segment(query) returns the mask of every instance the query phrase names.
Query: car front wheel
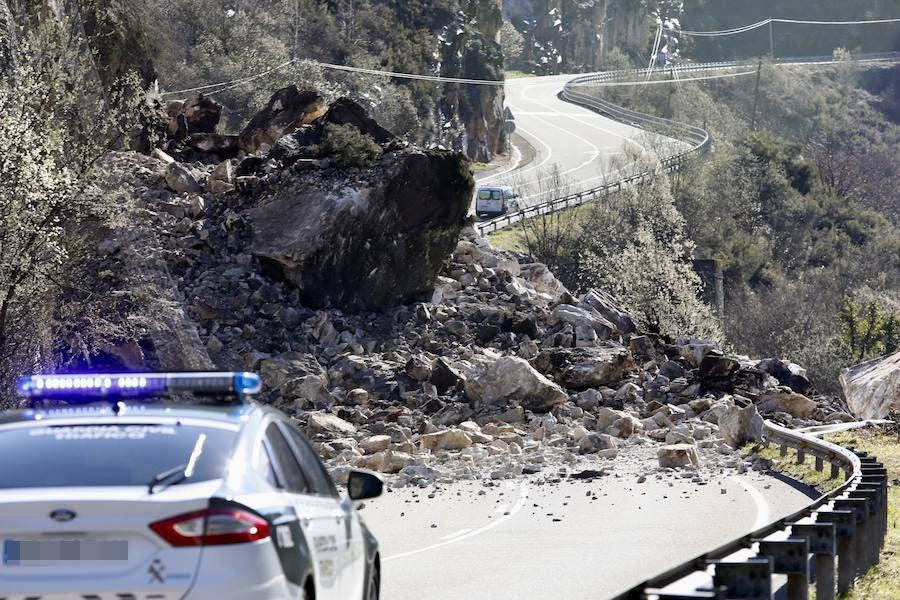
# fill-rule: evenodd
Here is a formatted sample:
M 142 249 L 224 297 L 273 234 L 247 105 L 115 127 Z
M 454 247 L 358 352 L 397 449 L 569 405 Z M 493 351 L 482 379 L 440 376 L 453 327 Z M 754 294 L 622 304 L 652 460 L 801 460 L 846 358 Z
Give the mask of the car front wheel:
M 377 565 L 373 565 L 368 578 L 364 600 L 378 600 L 380 596 L 380 569 Z

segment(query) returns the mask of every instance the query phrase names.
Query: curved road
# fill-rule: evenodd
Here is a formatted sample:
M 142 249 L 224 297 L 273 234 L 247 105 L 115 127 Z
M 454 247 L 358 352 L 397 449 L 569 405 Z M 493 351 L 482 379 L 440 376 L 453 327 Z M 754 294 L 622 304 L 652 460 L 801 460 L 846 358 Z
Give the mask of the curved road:
M 808 495 L 777 479 L 755 474 L 723 475 L 701 486 L 676 474 L 639 483 L 636 475 L 608 476 L 591 481 L 570 480 L 541 484 L 529 478 L 502 482 L 487 488 L 479 482 L 461 482 L 436 489 L 400 488 L 367 505 L 361 513 L 380 540 L 383 556 L 383 596 L 386 600 L 535 598 L 600 599 L 612 596 L 653 575 L 808 505 Z
M 668 153 L 676 142 L 612 120 L 587 109 L 560 100 L 557 95 L 571 75 L 512 79 L 508 80 L 506 86 L 506 102 L 513 114 L 517 127 L 516 133 L 523 137 L 535 150 L 535 157 L 531 162 L 519 168 L 516 159 L 509 165 L 478 178 L 479 185 L 509 185 L 519 189 L 528 205 L 548 200 L 556 196 L 593 188 L 629 174 L 638 155 L 648 158 L 658 152 Z M 558 190 L 549 175 L 554 164 L 566 183 L 563 190 Z
M 739 476 L 727 471 L 706 471 L 702 485 L 678 474 L 650 475 L 640 484 L 637 475 L 655 463 L 655 455 L 638 454 L 617 457 L 613 474 L 589 481 L 565 479 L 549 482 L 543 474 L 485 485 L 477 480 L 424 488 L 396 489 L 367 505 L 362 514 L 381 542 L 383 561 L 383 596 L 386 600 L 537 598 L 594 599 L 612 596 L 647 578 L 809 504 L 808 490 L 754 472 Z M 532 160 L 522 166 L 520 152 L 514 152 L 511 163 L 479 176 L 479 184 L 514 185 L 530 204 L 541 202 L 560 191 L 548 176 L 550 166 L 556 165 L 570 192 L 593 188 L 621 175 L 617 172 L 643 154 L 653 156 L 668 141 L 556 98 L 568 76 L 514 79 L 507 82 L 507 101 L 515 117 L 518 132 L 536 151 Z

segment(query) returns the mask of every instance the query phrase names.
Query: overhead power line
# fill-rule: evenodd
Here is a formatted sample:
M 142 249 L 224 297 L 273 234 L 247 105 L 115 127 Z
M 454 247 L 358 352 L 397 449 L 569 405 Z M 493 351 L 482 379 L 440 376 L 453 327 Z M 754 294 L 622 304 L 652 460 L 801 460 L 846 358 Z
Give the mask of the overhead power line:
M 770 25 L 774 23 L 830 26 L 859 25 L 893 23 L 900 22 L 900 18 L 871 20 L 847 21 L 826 21 L 804 20 L 770 18 L 759 22 L 737 28 L 715 31 L 676 31 L 680 35 L 699 37 L 713 37 L 735 35 Z
M 365 74 L 384 77 L 437 82 L 442 83 L 454 83 L 468 85 L 502 86 L 506 83 L 501 80 L 488 80 L 465 78 L 457 78 L 387 71 L 312 61 L 302 61 L 311 65 L 326 69 Z M 163 92 L 163 96 L 186 94 L 192 92 L 220 88 L 206 94 L 213 95 L 250 82 L 283 69 L 293 64 L 301 62 L 301 59 L 293 59 L 258 74 L 207 85 L 173 91 Z

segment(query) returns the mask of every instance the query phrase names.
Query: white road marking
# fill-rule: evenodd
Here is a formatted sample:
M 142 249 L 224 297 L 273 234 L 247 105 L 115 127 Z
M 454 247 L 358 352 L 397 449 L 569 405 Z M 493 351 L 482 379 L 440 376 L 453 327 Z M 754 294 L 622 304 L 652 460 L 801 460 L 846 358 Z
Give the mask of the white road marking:
M 511 519 L 524 505 L 527 497 L 528 483 L 523 481 L 519 486 L 519 495 L 516 502 L 508 513 L 486 525 L 445 541 L 430 545 L 420 549 L 414 550 L 391 556 L 386 558 L 382 558 L 382 562 L 398 559 L 421 553 L 462 541 L 462 540 L 471 538 L 486 532 Z
M 474 530 L 471 528 L 464 528 L 442 537 L 441 540 L 448 540 L 467 533 L 468 533 Z
M 511 164 L 498 172 L 489 174 L 480 178 L 476 177 L 476 182 L 491 181 L 492 179 L 517 169 L 521 163 L 522 157 L 521 153 L 516 145 L 511 143 L 512 153 L 512 157 L 510 163 Z
M 500 176 L 493 176 L 484 181 L 486 183 L 493 183 L 513 177 L 517 177 L 525 173 L 539 169 L 549 161 L 552 155 L 552 149 L 544 142 L 540 138 L 519 126 L 516 132 L 528 139 L 529 143 L 540 145 L 547 151 L 542 160 L 528 167 Z
M 747 492 L 753 500 L 756 506 L 756 518 L 751 530 L 755 531 L 771 523 L 771 517 L 768 503 L 763 495 L 756 488 L 739 476 L 734 475 L 730 475 L 729 479 L 733 480 Z

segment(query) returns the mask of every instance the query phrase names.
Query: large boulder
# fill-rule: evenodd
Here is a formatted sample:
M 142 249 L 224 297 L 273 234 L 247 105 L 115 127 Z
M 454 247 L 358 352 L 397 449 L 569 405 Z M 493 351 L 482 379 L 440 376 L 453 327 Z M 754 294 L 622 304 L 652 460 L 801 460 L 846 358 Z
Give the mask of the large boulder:
M 782 412 L 787 413 L 794 417 L 803 418 L 810 418 L 815 410 L 817 406 L 816 402 L 800 394 L 784 389 L 775 389 L 761 398 L 760 406 L 760 410 L 767 413 Z
M 558 323 L 566 323 L 572 325 L 576 330 L 580 327 L 587 328 L 593 330 L 600 338 L 607 339 L 617 332 L 616 326 L 603 317 L 600 313 L 589 307 L 584 308 L 567 304 L 560 304 L 553 308 L 552 317 Z
M 469 434 L 461 429 L 454 428 L 422 435 L 420 441 L 422 448 L 427 449 L 460 450 L 471 446 L 473 442 Z
M 554 406 L 565 402 L 569 399 L 565 391 L 535 370 L 528 362 L 521 358 L 512 356 L 505 356 L 496 360 L 477 376 L 466 380 L 465 389 L 467 396 L 472 400 L 491 404 L 507 401 L 513 401 L 525 408 L 537 412 L 547 412 Z
M 624 379 L 628 369 L 634 365 L 629 351 L 622 346 L 612 345 L 604 347 L 578 348 L 551 348 L 541 352 L 533 361 L 535 368 L 566 388 L 580 390 L 613 385 Z
M 580 300 L 581 305 L 585 305 L 590 307 L 597 312 L 609 322 L 613 324 L 619 334 L 624 335 L 634 333 L 638 329 L 634 318 L 620 306 L 616 300 L 609 294 L 601 290 L 592 289 L 583 295 Z
M 194 93 L 185 100 L 176 100 L 167 104 L 168 126 L 168 133 L 171 138 L 181 140 L 195 134 L 213 134 L 220 121 L 223 106 L 203 94 Z
M 240 147 L 246 154 L 255 154 L 265 146 L 272 147 L 281 138 L 305 125 L 312 123 L 326 114 L 328 107 L 324 99 L 315 89 L 309 88 L 300 89 L 295 84 L 275 92 L 264 109 L 255 115 L 240 134 Z
M 691 444 L 674 444 L 664 446 L 659 449 L 657 454 L 660 467 L 669 468 L 695 468 L 699 467 L 701 463 L 699 454 L 695 445 Z
M 755 406 L 751 404 L 744 408 L 732 405 L 722 414 L 718 418 L 719 431 L 725 443 L 732 448 L 739 448 L 747 443 L 761 441 L 764 436 L 764 423 Z
M 350 311 L 377 310 L 418 299 L 432 292 L 435 280 L 444 260 L 454 249 L 467 216 L 474 184 L 465 158 L 459 154 L 443 151 L 408 148 L 384 155 L 373 168 L 361 174 L 331 171 L 319 177 L 288 176 L 272 189 L 248 214 L 253 234 L 251 250 L 271 271 L 298 288 L 305 305 L 316 307 L 335 307 Z
M 862 363 L 841 372 L 840 380 L 851 414 L 862 419 L 879 419 L 886 418 L 892 410 L 900 409 L 900 352 L 892 355 Z
M 365 109 L 355 101 L 342 97 L 334 101 L 329 107 L 325 118 L 325 122 L 341 125 L 351 125 L 355 127 L 362 133 L 372 138 L 375 142 L 384 145 L 394 141 L 396 137 L 370 117 Z
M 801 394 L 805 394 L 809 391 L 811 384 L 807 376 L 806 370 L 796 364 L 773 358 L 769 358 L 761 361 L 756 365 L 756 368 L 774 377 L 781 385 L 790 387 L 793 391 Z

